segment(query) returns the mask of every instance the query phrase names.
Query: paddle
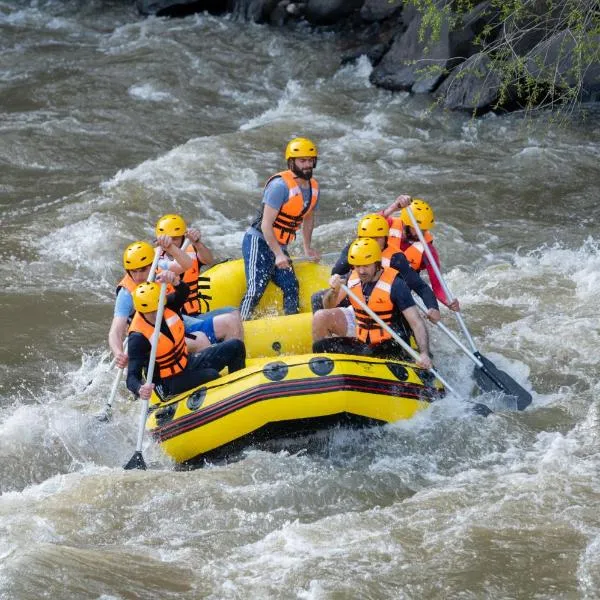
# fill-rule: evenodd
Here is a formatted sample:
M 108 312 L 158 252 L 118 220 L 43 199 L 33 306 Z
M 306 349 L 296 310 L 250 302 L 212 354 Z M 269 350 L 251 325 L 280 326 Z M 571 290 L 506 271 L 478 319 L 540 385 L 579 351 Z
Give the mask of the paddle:
M 390 327 L 365 303 L 344 284 L 342 284 L 340 288 L 366 312 L 387 332 L 388 332 L 397 343 L 416 361 L 419 359 L 419 354 L 408 344 Z M 444 386 L 448 390 L 456 397 L 460 398 L 450 385 L 442 378 L 436 370 L 432 366 L 429 370 Z
M 151 340 L 151 351 L 148 368 L 146 376 L 146 382 L 152 382 L 155 364 L 161 324 L 163 317 L 166 293 L 166 283 L 161 284 L 158 308 L 156 316 L 156 321 Z M 142 447 L 148 409 L 149 404 L 149 400 L 142 400 L 142 408 L 140 414 L 136 450 L 124 468 L 126 470 L 138 469 L 145 470 L 146 468 L 142 453 Z
M 477 359 L 473 374 L 478 387 L 484 392 L 495 392 L 500 391 L 516 398 L 518 410 L 523 410 L 532 402 L 532 395 L 521 386 L 505 372 L 499 369 L 488 359 L 478 351 L 462 317 L 461 312 L 453 311 L 462 330 L 471 347 L 473 356 Z M 452 302 L 455 298 L 449 289 L 432 254 L 428 244 L 425 240 L 422 232 L 410 206 L 406 210 L 431 265 L 444 290 L 448 301 Z
M 120 382 L 124 373 L 124 368 L 120 368 L 117 372 L 115 379 L 113 383 L 109 397 L 102 411 L 95 417 L 100 421 L 110 421 L 112 414 L 112 403 L 116 396 Z M 154 281 L 159 260 L 161 253 L 160 247 L 156 247 L 155 253 L 147 279 L 148 282 Z M 181 248 L 184 252 L 191 242 L 187 238 L 182 245 Z M 123 345 L 123 351 L 125 352 L 127 348 L 127 338 L 125 338 Z M 109 367 L 113 367 L 116 361 L 114 358 Z

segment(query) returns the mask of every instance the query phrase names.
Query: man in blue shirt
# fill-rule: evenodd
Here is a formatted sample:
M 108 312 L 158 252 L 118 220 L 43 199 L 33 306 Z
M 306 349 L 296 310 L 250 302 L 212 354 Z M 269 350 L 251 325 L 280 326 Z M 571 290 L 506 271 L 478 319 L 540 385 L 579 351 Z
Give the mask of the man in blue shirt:
M 317 162 L 317 147 L 307 138 L 296 138 L 288 143 L 285 154 L 288 169 L 272 176 L 265 186 L 260 213 L 245 234 L 242 246 L 247 286 L 240 308 L 241 317 L 245 320 L 249 318 L 271 280 L 282 289 L 285 314 L 296 314 L 299 310 L 298 283 L 286 246 L 296 238 L 296 232 L 302 227 L 304 254 L 318 260 L 321 256 L 311 246 L 314 223 L 314 213 L 319 201 L 319 185 L 312 175 Z

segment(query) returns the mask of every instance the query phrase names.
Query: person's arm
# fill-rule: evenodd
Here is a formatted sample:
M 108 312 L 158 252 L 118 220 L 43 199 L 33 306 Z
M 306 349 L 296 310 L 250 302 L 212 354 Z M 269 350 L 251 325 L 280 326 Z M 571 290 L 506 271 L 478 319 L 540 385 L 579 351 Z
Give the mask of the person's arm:
M 291 262 L 284 252 L 282 247 L 277 240 L 273 229 L 273 225 L 279 213 L 281 208 L 288 198 L 289 193 L 286 185 L 281 177 L 276 177 L 268 183 L 263 194 L 263 210 L 261 224 L 261 230 L 266 242 L 273 253 L 275 257 L 275 264 L 277 268 L 290 268 Z
M 304 252 L 306 256 L 314 258 L 318 260 L 320 257 L 320 253 L 316 250 L 311 247 L 312 238 L 312 234 L 314 229 L 314 210 L 312 210 L 307 214 L 305 216 L 302 225 L 302 229 Z
M 427 317 L 433 322 L 439 321 L 441 317 L 437 300 L 430 286 L 420 277 L 418 273 L 411 268 L 405 255 L 401 252 L 398 252 L 391 257 L 390 266 L 398 271 L 408 286 L 410 290 L 416 293 L 423 301 L 427 310 Z
M 423 264 L 426 268 L 431 286 L 437 299 L 452 310 L 460 310 L 458 300 L 456 299 L 451 303 L 449 303 L 442 284 L 440 280 L 437 276 L 434 269 L 429 261 L 425 253 L 423 256 Z M 438 252 L 433 243 L 429 243 L 429 248 L 439 270 L 440 268 L 440 261 Z
M 266 241 L 269 247 L 275 256 L 275 264 L 277 268 L 290 268 L 290 261 L 283 251 L 282 247 L 277 240 L 273 228 L 273 224 L 279 212 L 279 210 L 265 204 L 261 225 L 261 230 Z
M 395 212 L 410 205 L 412 199 L 409 195 L 403 194 L 397 197 L 389 206 L 380 211 L 380 214 L 386 218 L 386 219 L 390 219 L 394 212 Z
M 198 260 L 202 265 L 211 265 L 214 261 L 214 257 L 210 249 L 202 243 L 200 231 L 197 229 L 191 228 L 186 231 L 186 237 L 189 239 L 193 246 Z
M 127 364 L 127 353 L 123 351 L 123 343 L 127 333 L 128 321 L 127 317 L 119 317 L 115 316 L 113 318 L 109 332 L 108 340 L 109 346 L 114 357 L 118 368 L 124 368 Z
M 331 276 L 329 283 L 330 287 L 323 296 L 323 307 L 326 309 L 335 308 L 345 297 L 345 293 L 341 289 L 342 279 L 339 275 L 335 274 Z
M 157 276 L 156 281 L 159 283 L 168 283 L 174 286 L 174 291 L 167 295 L 165 303 L 166 307 L 176 312 L 179 312 L 188 299 L 189 293 L 189 286 L 174 273 L 170 271 L 162 271 Z
M 169 270 L 177 274 L 183 273 L 193 266 L 193 260 L 191 256 L 172 242 L 172 238 L 166 235 L 162 235 L 157 238 L 157 244 L 161 247 L 163 251 L 169 254 L 172 258 L 169 264 Z
M 333 267 L 331 271 L 331 275 L 337 274 L 343 276 L 345 276 L 351 272 L 352 268 L 348 261 L 348 251 L 351 244 L 347 244 L 342 251 L 337 261 Z
M 151 344 L 143 335 L 137 332 L 129 333 L 127 350 L 128 356 L 128 367 L 126 384 L 128 389 L 137 397 L 140 395 L 140 388 L 144 387 L 143 373 L 144 369 L 148 367 L 151 349 Z
M 115 302 L 113 318 L 109 332 L 108 339 L 109 346 L 115 358 L 117 367 L 120 368 L 127 366 L 127 354 L 123 350 L 123 343 L 127 334 L 128 322 L 130 315 L 134 312 L 132 295 L 127 289 L 121 288 L 118 293 Z
M 416 362 L 417 365 L 422 368 L 428 369 L 432 367 L 432 363 L 429 354 L 429 342 L 427 329 L 423 320 L 420 315 L 416 306 L 412 306 L 405 309 L 402 313 L 411 328 L 419 350 L 419 358 Z
M 415 363 L 422 368 L 431 368 L 432 364 L 429 355 L 429 348 L 428 333 L 424 322 L 420 315 L 410 291 L 401 276 L 397 276 L 392 284 L 391 293 L 391 298 L 394 305 L 402 314 L 411 328 L 419 349 L 419 358 Z

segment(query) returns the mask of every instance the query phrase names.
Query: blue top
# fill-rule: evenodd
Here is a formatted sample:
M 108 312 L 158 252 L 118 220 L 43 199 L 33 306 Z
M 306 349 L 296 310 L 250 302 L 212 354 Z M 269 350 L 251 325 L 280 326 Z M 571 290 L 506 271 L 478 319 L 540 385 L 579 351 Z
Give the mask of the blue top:
M 135 312 L 132 295 L 127 289 L 122 287 L 120 288 L 115 301 L 113 317 L 121 317 L 128 318 L 132 317 Z M 158 267 L 162 270 L 168 270 L 171 262 L 167 258 L 158 260 Z
M 281 176 L 272 179 L 267 185 L 263 193 L 262 203 L 279 211 L 284 204 L 289 200 L 289 191 L 287 185 Z M 312 189 L 310 186 L 306 188 L 300 187 L 303 198 L 303 208 L 305 208 L 310 204 L 312 197 Z M 262 211 L 258 222 L 258 228 L 251 226 L 246 233 L 260 237 L 264 239 L 260 226 L 260 221 L 262 221 Z M 314 211 L 318 206 L 320 195 L 320 189 L 317 195 L 317 200 L 313 209 Z
M 134 308 L 133 299 L 131 293 L 127 289 L 122 287 L 119 291 L 116 298 L 115 302 L 114 311 L 114 317 L 121 317 L 128 318 L 133 315 L 135 311 Z

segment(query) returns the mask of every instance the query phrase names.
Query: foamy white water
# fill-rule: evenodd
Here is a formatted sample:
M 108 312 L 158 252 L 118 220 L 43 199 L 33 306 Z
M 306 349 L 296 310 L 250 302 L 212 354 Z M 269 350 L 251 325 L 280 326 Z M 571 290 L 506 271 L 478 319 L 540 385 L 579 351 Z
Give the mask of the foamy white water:
M 338 42 L 330 35 L 283 31 L 201 15 L 179 20 L 140 19 L 131 6 L 46 1 L 29 4 L 0 2 L 0 48 L 6 67 L 0 78 L 1 277 L 4 314 L 0 355 L 0 598 L 308 598 L 596 598 L 600 580 L 598 493 L 599 332 L 595 298 L 600 294 L 597 172 L 600 125 L 597 113 L 557 130 L 540 118 L 525 123 L 515 116 L 480 119 L 431 112 L 427 100 L 371 88 L 368 60 L 340 67 Z M 114 373 L 109 371 L 106 340 L 123 247 L 135 239 L 150 239 L 158 216 L 177 211 L 197 226 L 220 257 L 238 257 L 245 228 L 256 212 L 264 179 L 281 168 L 284 143 L 295 134 L 313 137 L 321 150 L 317 174 L 324 191 L 314 238 L 322 252 L 337 251 L 352 237 L 357 216 L 383 207 L 403 191 L 429 200 L 437 213 L 436 238 L 448 284 L 460 300 L 466 321 L 481 351 L 533 393 L 533 403 L 523 414 L 502 410 L 485 420 L 473 415 L 466 404 L 449 398 L 411 421 L 371 431 L 336 431 L 271 453 L 251 448 L 240 462 L 181 473 L 146 439 L 147 473 L 122 471 L 135 446 L 139 407 L 121 387 L 110 424 L 96 421 L 109 395 Z M 474 400 L 471 363 L 443 334 L 432 332 L 436 366 L 461 394 Z M 443 322 L 458 330 L 447 311 Z

